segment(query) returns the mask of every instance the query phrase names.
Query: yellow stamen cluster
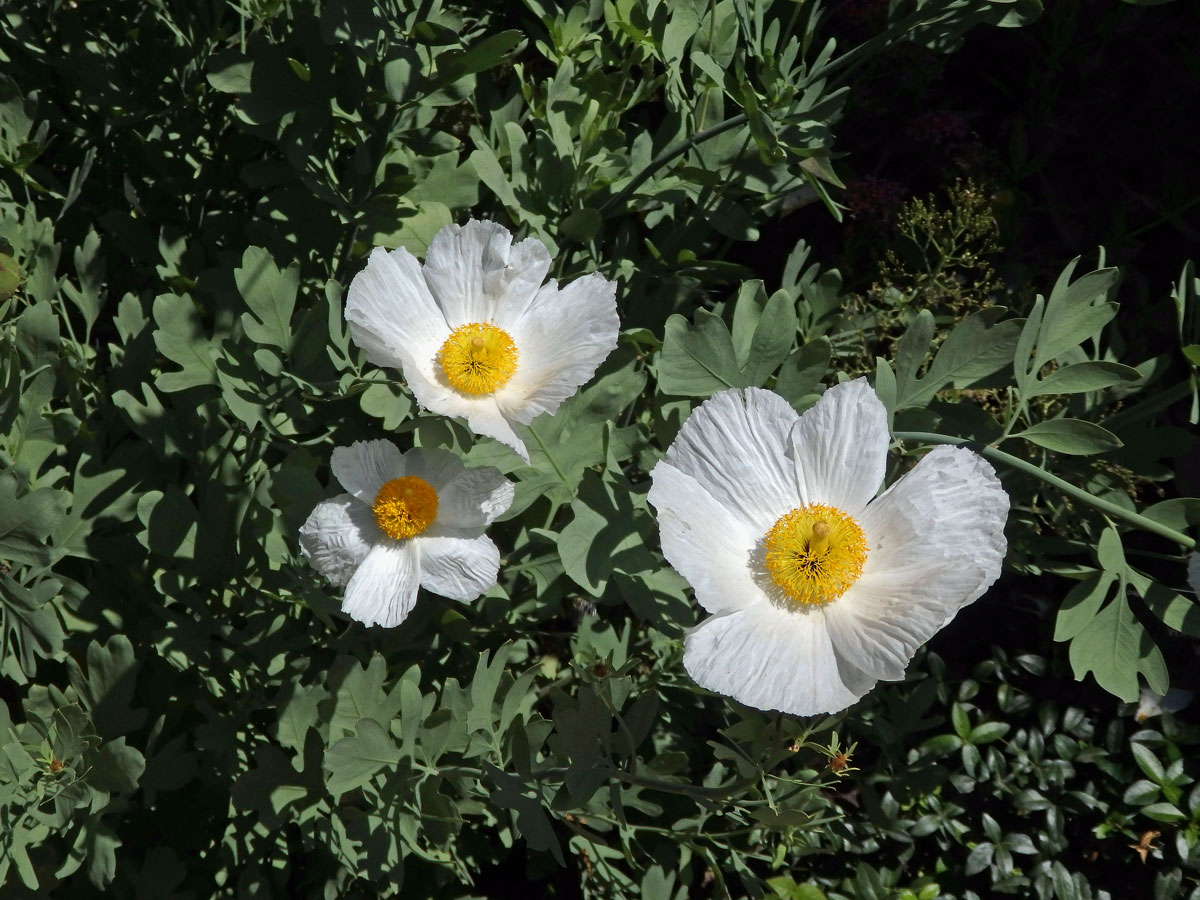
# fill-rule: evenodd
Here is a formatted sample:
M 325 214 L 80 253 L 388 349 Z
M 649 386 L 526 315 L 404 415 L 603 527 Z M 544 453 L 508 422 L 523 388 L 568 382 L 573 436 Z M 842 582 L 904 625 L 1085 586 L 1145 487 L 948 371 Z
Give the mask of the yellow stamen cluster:
M 473 396 L 491 395 L 510 381 L 518 367 L 518 350 L 511 337 L 503 330 L 489 323 L 469 323 L 455 329 L 440 348 L 438 359 L 449 384 L 459 392 Z
M 840 510 L 823 504 L 812 504 L 789 512 L 780 518 L 764 537 L 766 567 L 774 583 L 794 602 L 806 606 L 820 606 L 838 598 L 861 576 L 867 553 L 866 538 L 861 528 L 853 518 Z
M 372 509 L 377 525 L 389 537 L 395 539 L 406 539 L 423 533 L 432 523 L 436 517 L 438 509 L 438 496 L 436 490 L 425 480 L 415 476 L 405 476 L 387 481 L 377 493 Z

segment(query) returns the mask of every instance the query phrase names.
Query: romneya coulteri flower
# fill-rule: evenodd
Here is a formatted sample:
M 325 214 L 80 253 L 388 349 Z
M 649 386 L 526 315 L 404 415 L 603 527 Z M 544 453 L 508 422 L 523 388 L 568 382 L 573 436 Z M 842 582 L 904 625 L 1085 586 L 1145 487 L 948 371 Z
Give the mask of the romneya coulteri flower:
M 415 448 L 403 453 L 388 440 L 374 440 L 334 449 L 330 463 L 334 476 L 347 492 L 318 504 L 300 530 L 300 547 L 306 559 L 335 586 L 344 587 L 343 613 L 367 625 L 395 626 L 401 623 L 413 608 L 419 586 L 439 595 L 462 601 L 474 600 L 496 582 L 500 553 L 483 531 L 512 504 L 513 486 L 493 467 L 466 468 L 455 454 L 436 448 Z
M 934 449 L 879 497 L 890 439 L 885 408 L 864 378 L 831 387 L 813 407 L 800 416 L 774 392 L 758 389 L 722 391 L 693 411 L 652 476 L 649 500 L 657 512 L 664 556 L 691 583 L 701 607 L 713 614 L 687 633 L 683 664 L 700 685 L 754 707 L 805 715 L 838 711 L 856 702 L 880 680 L 900 680 L 916 649 L 986 590 L 998 576 L 1006 548 L 1003 530 L 1010 502 L 989 464 L 972 451 L 947 446 Z
M 350 284 L 345 312 L 352 339 L 375 365 L 400 368 L 419 404 L 432 412 L 465 418 L 472 431 L 500 440 L 528 461 L 528 453 L 513 424 L 528 424 L 540 413 L 552 413 L 593 375 L 599 365 L 616 346 L 618 327 L 614 284 L 595 272 L 560 288 L 554 279 L 543 284 L 551 261 L 545 246 L 532 237 L 513 245 L 511 232 L 495 222 L 471 220 L 464 226 L 450 225 L 440 230 L 432 240 L 423 266 L 406 249 L 373 249 L 366 267 Z

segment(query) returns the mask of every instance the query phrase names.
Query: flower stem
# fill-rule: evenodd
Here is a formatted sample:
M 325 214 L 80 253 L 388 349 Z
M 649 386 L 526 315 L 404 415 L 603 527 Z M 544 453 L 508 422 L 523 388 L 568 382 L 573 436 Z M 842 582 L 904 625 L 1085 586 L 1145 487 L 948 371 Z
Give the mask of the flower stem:
M 1029 462 L 995 448 L 962 438 L 932 433 L 916 432 L 894 432 L 894 438 L 932 444 L 945 444 L 968 447 L 988 459 L 1025 473 L 1054 487 L 1066 494 L 1114 518 L 1122 520 L 1138 528 L 1163 536 L 1189 550 L 1197 546 L 1194 540 L 1167 526 L 1106 500 L 1101 499 Z

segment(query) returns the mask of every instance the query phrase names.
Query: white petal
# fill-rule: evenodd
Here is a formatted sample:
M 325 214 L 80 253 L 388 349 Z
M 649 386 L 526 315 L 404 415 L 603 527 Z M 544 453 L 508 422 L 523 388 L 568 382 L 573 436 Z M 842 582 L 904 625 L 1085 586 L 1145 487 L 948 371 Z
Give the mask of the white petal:
M 732 514 L 713 498 L 703 485 L 663 460 L 651 471 L 652 485 L 647 498 L 657 512 L 663 554 L 667 560 L 692 586 L 697 600 L 704 609 L 715 614 L 731 612 L 763 599 L 764 595 L 752 579 L 749 566 L 756 542 L 762 535 L 757 533 L 741 518 Z
M 403 454 L 403 462 L 405 474 L 423 479 L 431 485 L 439 495 L 439 511 L 441 496 L 445 488 L 465 472 L 465 467 L 461 459 L 450 451 L 436 447 L 414 447 Z
M 419 263 L 408 251 L 401 248 L 389 252 L 377 247 L 369 257 L 367 266 L 353 279 L 348 290 L 345 314 L 354 343 L 363 349 L 370 361 L 380 366 L 405 367 L 412 361 L 434 355 L 444 342 L 450 330 L 423 277 Z
M 531 301 L 545 277 L 550 263 L 548 251 L 536 240 L 530 238 L 512 247 L 512 234 L 496 222 L 471 220 L 464 226 L 450 225 L 440 230 L 431 241 L 423 270 L 424 278 L 452 329 L 466 323 L 499 321 L 500 311 L 514 305 L 518 310 Z
M 741 703 L 765 710 L 774 709 L 800 716 L 835 712 L 850 706 L 870 690 L 876 681 L 838 657 L 830 640 L 821 611 L 789 612 L 768 603 L 760 603 L 729 614 L 708 618 L 686 635 L 683 665 L 696 682 L 704 687 L 732 697 Z
M 511 335 L 515 323 L 520 321 L 528 308 L 535 300 L 546 278 L 551 262 L 551 257 L 545 245 L 535 238 L 527 238 L 513 245 L 509 254 L 507 275 L 509 279 L 502 302 L 497 306 L 494 322 Z
M 349 494 L 342 494 L 318 504 L 300 529 L 299 540 L 301 551 L 310 564 L 335 586 L 345 586 L 369 551 L 372 543 L 379 539 L 380 534 L 370 508 L 362 504 Z
M 528 464 L 529 458 L 528 452 L 523 441 L 514 430 L 513 424 L 499 409 L 495 396 L 471 397 L 459 393 L 435 380 L 432 374 L 427 376 L 418 369 L 407 370 L 409 386 L 418 402 L 425 409 L 439 415 L 458 417 L 466 420 L 468 426 L 474 433 L 493 438 L 511 448 Z
M 885 475 L 887 451 L 890 441 L 885 408 L 867 381 L 861 378 L 829 388 L 818 402 L 801 416 L 791 433 L 791 445 L 802 504 L 823 503 L 856 516 L 875 495 Z
M 467 468 L 459 457 L 442 448 L 414 448 L 403 455 L 407 474 L 420 477 L 430 483 L 438 493 L 438 511 L 436 520 L 427 535 L 476 538 L 498 516 L 507 511 L 513 499 L 514 487 L 497 468 L 487 466 Z
M 420 581 L 420 555 L 415 542 L 409 541 L 384 541 L 374 546 L 346 586 L 342 612 L 367 625 L 396 626 L 405 619 L 414 606 Z
M 791 428 L 798 416 L 783 398 L 771 391 L 750 388 L 717 392 L 692 412 L 665 456 L 666 461 L 704 486 L 718 503 L 738 516 L 760 535 L 765 534 L 780 516 L 800 504 L 793 467 L 787 453 Z
M 421 552 L 421 584 L 429 591 L 455 600 L 470 601 L 481 595 L 496 582 L 499 565 L 499 551 L 493 542 L 485 536 L 471 538 L 422 536 L 417 539 Z
M 358 441 L 348 447 L 337 447 L 331 453 L 331 468 L 334 475 L 344 488 L 362 502 L 370 506 L 384 483 L 405 474 L 403 457 L 399 449 L 387 439 L 370 441 Z
M 511 382 L 495 395 L 500 408 L 511 419 L 526 424 L 542 413 L 552 413 L 594 375 L 597 368 L 616 346 L 619 327 L 615 298 L 616 285 L 596 272 L 576 280 L 561 290 L 552 282 L 543 287 L 523 317 L 513 325 L 510 333 L 520 353 L 518 369 Z
M 944 562 L 964 564 L 976 573 L 971 579 L 959 579 L 970 585 L 958 603 L 960 607 L 978 598 L 999 575 L 1007 546 L 1003 531 L 1009 510 L 1009 498 L 990 464 L 976 453 L 961 447 L 940 446 L 932 450 L 863 512 L 859 520 L 868 538 L 869 554 L 864 569 L 864 578 L 915 565 L 937 565 Z
M 493 438 L 509 447 L 529 464 L 529 454 L 523 439 L 517 435 L 512 422 L 498 409 L 494 398 L 483 398 L 485 402 L 475 404 L 464 413 L 457 413 L 465 416 L 469 426 L 475 433 Z
M 1193 592 L 1200 594 L 1200 554 L 1194 552 L 1190 554 L 1188 562 L 1188 578 L 1189 584 Z
M 438 414 L 466 418 L 473 409 L 482 403 L 490 404 L 494 407 L 495 403 L 492 398 L 474 398 L 461 394 L 448 385 L 445 379 L 444 373 L 436 362 L 436 355 L 427 359 L 415 360 L 410 367 L 405 368 L 406 379 L 411 390 L 418 403 L 422 408 Z
M 497 468 L 485 467 L 462 468 L 459 474 L 439 490 L 439 504 L 437 521 L 428 534 L 473 539 L 510 507 L 514 496 L 514 486 Z
M 868 538 L 868 555 L 860 581 L 826 609 L 831 634 L 838 651 L 876 678 L 899 680 L 917 648 L 948 623 L 961 608 L 978 598 L 997 579 L 1007 547 L 1003 530 L 1009 507 L 1008 497 L 989 464 L 978 455 L 964 448 L 940 447 L 930 452 L 909 472 L 864 511 L 859 520 Z

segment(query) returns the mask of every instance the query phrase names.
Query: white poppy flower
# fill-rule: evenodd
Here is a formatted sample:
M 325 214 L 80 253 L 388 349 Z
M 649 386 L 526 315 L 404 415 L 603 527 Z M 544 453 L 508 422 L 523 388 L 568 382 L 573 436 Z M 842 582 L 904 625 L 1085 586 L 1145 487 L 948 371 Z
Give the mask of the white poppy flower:
M 618 328 L 614 284 L 595 272 L 560 288 L 553 279 L 543 284 L 551 261 L 547 249 L 535 238 L 512 244 L 512 233 L 495 222 L 471 220 L 463 228 L 453 224 L 440 230 L 431 241 L 423 267 L 406 249 L 373 249 L 366 267 L 350 284 L 345 312 L 352 339 L 376 365 L 401 369 L 420 406 L 439 414 L 464 417 L 472 431 L 495 438 L 512 448 L 528 462 L 528 452 L 512 426 L 529 423 L 540 413 L 552 413 L 591 376 L 616 345 Z
M 1148 687 L 1142 686 L 1140 690 L 1138 703 L 1135 713 L 1136 722 L 1142 722 L 1149 718 L 1163 714 L 1179 712 L 1190 704 L 1194 696 L 1193 692 L 1187 690 L 1173 688 L 1169 689 L 1165 695 L 1159 694 Z
M 403 454 L 388 440 L 374 440 L 334 449 L 331 459 L 332 472 L 347 492 L 318 504 L 300 530 L 300 544 L 304 557 L 335 586 L 345 587 L 342 612 L 367 625 L 395 626 L 401 623 L 413 608 L 419 586 L 442 596 L 463 601 L 474 600 L 496 582 L 500 553 L 483 531 L 511 505 L 514 487 L 493 467 L 466 468 L 456 455 L 437 448 L 414 448 Z
M 657 510 L 664 556 L 693 586 L 699 604 L 712 614 L 685 636 L 684 666 L 699 684 L 755 707 L 805 715 L 838 711 L 856 702 L 880 680 L 899 680 L 916 650 L 997 579 L 1006 548 L 1003 530 L 1010 502 L 989 464 L 971 450 L 938 446 L 878 498 L 890 440 L 885 409 L 864 378 L 833 387 L 802 417 L 774 392 L 756 389 L 722 391 L 693 411 L 652 476 L 649 500 Z

